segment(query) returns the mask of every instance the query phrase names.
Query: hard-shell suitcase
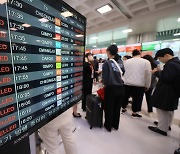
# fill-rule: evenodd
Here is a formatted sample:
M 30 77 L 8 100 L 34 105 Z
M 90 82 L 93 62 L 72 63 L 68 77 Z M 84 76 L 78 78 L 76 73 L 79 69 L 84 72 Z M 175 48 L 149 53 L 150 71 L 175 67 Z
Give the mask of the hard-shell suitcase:
M 101 128 L 103 124 L 103 112 L 101 99 L 97 96 L 93 94 L 91 94 L 87 96 L 86 101 L 86 118 L 88 122 L 90 125 L 90 129 L 92 129 L 92 127 L 97 126 Z

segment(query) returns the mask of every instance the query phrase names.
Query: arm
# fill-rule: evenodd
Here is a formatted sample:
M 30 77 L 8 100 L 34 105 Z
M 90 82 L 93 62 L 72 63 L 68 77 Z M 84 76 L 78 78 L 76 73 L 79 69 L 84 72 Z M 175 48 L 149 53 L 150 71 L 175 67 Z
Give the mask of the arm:
M 155 75 L 159 77 L 160 79 L 166 82 L 171 82 L 175 80 L 173 79 L 175 79 L 177 74 L 176 71 L 175 65 L 172 64 L 174 63 L 169 63 L 163 67 L 165 68 L 160 72 L 156 72 Z
M 102 80 L 104 85 L 106 85 L 108 83 L 109 77 L 109 70 L 108 63 L 107 62 L 103 64 L 102 73 Z
M 151 64 L 148 62 L 146 65 L 145 79 L 145 88 L 149 89 L 149 88 L 151 84 Z

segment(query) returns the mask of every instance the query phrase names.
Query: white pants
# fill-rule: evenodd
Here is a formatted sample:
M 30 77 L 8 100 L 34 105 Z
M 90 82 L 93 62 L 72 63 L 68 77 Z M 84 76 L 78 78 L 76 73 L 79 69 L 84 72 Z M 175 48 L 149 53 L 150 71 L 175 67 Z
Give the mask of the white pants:
M 157 110 L 158 124 L 158 128 L 161 130 L 165 132 L 168 132 L 169 128 L 169 126 L 173 125 L 172 124 L 173 119 L 174 115 L 174 111 L 166 111 L 158 109 Z
M 77 154 L 77 148 L 75 136 L 73 132 L 72 125 L 72 118 L 71 120 L 72 115 L 72 111 L 69 112 L 69 114 L 67 110 L 66 112 L 56 118 L 46 125 L 40 129 L 40 135 L 43 141 L 45 147 L 48 152 L 48 154 L 60 154 L 60 139 L 59 135 L 61 135 L 61 137 L 64 147 L 66 154 Z

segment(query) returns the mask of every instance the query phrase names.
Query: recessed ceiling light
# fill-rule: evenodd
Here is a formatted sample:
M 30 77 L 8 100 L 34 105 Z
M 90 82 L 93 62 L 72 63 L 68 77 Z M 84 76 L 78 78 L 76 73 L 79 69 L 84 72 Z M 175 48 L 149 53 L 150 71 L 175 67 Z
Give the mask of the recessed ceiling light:
M 129 33 L 133 31 L 132 29 L 127 29 L 122 31 L 124 32 L 122 33 Z
M 45 18 L 42 18 L 38 20 L 43 23 L 50 21 L 49 20 Z
M 3 4 L 7 2 L 7 0 L 0 0 L 0 4 Z
M 63 16 L 66 17 L 74 16 L 73 15 L 71 12 L 68 11 L 66 11 L 60 14 Z
M 80 34 L 79 34 L 75 36 L 79 38 L 80 37 L 84 37 L 84 35 Z
M 93 37 L 90 39 L 96 40 L 99 38 L 97 37 Z
M 180 18 L 179 17 L 177 21 L 180 22 Z
M 176 34 L 173 35 L 175 36 L 180 36 L 180 33 L 176 33 Z
M 97 9 L 97 11 L 101 14 L 107 13 L 108 12 L 112 10 L 112 6 L 108 4 L 105 5 Z
M 26 23 L 21 25 L 24 27 L 27 27 L 25 28 L 31 27 L 31 25 Z

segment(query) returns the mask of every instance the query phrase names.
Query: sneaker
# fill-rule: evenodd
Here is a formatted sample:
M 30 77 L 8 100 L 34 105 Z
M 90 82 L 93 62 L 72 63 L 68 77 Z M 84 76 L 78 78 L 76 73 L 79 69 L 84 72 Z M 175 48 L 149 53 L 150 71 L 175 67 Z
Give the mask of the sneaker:
M 156 121 L 154 121 L 154 123 L 157 127 L 158 126 L 158 122 Z M 169 131 L 171 131 L 171 126 L 169 126 Z
M 126 111 L 127 113 L 127 109 L 122 109 L 121 114 L 125 114 Z
M 131 117 L 134 118 L 142 118 L 142 115 L 136 114 L 132 114 Z
M 167 132 L 165 132 L 156 127 L 150 126 L 147 128 L 154 132 L 158 133 L 164 136 L 167 136 Z

